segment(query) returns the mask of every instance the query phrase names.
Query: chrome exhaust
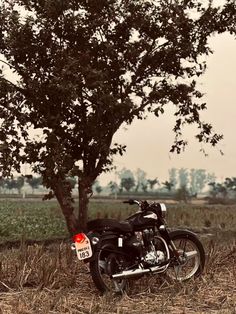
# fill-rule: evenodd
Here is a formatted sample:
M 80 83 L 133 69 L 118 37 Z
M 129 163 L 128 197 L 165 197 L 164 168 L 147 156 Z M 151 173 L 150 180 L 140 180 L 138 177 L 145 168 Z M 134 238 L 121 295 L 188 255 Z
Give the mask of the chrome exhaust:
M 169 264 L 162 266 L 157 266 L 146 269 L 140 268 L 136 268 L 138 269 L 124 271 L 120 273 L 112 275 L 111 277 L 114 279 L 119 279 L 131 277 L 134 277 L 138 275 L 142 275 L 146 273 L 159 273 L 163 272 L 167 269 L 168 265 Z

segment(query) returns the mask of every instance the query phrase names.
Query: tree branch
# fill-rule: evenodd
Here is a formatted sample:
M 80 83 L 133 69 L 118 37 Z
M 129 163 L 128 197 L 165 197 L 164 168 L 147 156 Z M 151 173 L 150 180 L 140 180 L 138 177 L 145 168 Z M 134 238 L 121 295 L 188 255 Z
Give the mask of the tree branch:
M 26 90 L 25 90 L 22 88 L 21 88 L 7 79 L 3 77 L 0 77 L 0 81 L 3 80 L 5 81 L 13 87 L 19 91 L 23 94 L 25 94 L 23 95 L 27 94 Z
M 0 62 L 1 62 L 5 64 L 11 68 L 15 69 L 16 71 L 16 68 L 7 62 L 3 60 L 0 60 Z

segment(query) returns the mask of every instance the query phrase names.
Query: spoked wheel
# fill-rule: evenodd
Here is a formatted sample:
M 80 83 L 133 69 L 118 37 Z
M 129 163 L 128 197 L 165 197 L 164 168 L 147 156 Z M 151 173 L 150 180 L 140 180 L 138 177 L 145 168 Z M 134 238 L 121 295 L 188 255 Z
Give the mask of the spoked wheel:
M 94 260 L 90 264 L 90 269 L 92 278 L 97 288 L 103 293 L 109 291 L 118 293 L 122 293 L 125 289 L 126 285 L 126 280 L 124 279 L 115 280 L 111 278 L 112 275 L 122 271 L 124 263 L 125 262 L 121 255 L 114 252 L 118 249 L 110 243 L 103 243 L 99 251 L 95 253 Z
M 179 254 L 179 259 L 173 258 L 169 268 L 168 267 L 167 275 L 174 280 L 183 281 L 190 279 L 190 278 L 199 276 L 203 271 L 205 263 L 205 254 L 204 249 L 201 243 L 194 233 L 185 230 L 177 230 L 170 233 L 170 236 Z

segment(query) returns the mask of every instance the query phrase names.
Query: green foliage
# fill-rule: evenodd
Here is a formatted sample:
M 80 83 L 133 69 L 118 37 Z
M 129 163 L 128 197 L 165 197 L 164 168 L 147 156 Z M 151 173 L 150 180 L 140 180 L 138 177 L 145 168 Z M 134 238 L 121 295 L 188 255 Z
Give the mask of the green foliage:
M 231 199 L 236 199 L 236 178 L 234 177 L 230 178 L 226 178 L 224 182 L 223 183 L 211 182 L 209 184 L 210 188 L 210 194 L 211 200 L 209 200 L 215 202 L 219 201 L 224 203 L 225 202 L 229 201 L 228 198 Z
M 135 183 L 134 178 L 130 177 L 123 177 L 125 178 L 121 178 L 121 180 L 120 185 L 122 191 L 123 189 L 124 188 L 128 193 L 135 185 Z
M 177 169 L 173 168 L 172 167 L 169 171 L 169 182 L 171 182 L 173 186 L 172 186 L 174 190 L 176 188 L 177 182 Z
M 174 185 L 174 183 L 168 181 L 164 181 L 166 182 L 163 182 L 164 187 L 170 192 L 172 189 Z
M 178 172 L 179 180 L 179 185 L 180 189 L 182 187 L 186 187 L 187 189 L 189 182 L 189 176 L 188 169 L 182 168 L 181 169 L 180 168 Z
M 226 1 L 224 7 L 216 9 L 211 6 L 211 1 L 205 5 L 200 2 L 160 2 L 156 4 L 143 1 L 81 1 L 77 3 L 73 1 L 46 1 L 42 2 L 14 0 L 1 5 L 0 53 L 5 57 L 4 62 L 18 77 L 17 84 L 1 74 L 1 96 L 0 100 L 2 124 L 1 141 L 1 162 L 5 175 L 13 167 L 19 170 L 20 162 L 27 161 L 35 165 L 34 170 L 43 175 L 45 182 L 51 186 L 51 175 L 66 174 L 73 169 L 88 174 L 93 181 L 110 164 L 112 155 L 123 152 L 125 146 L 117 145 L 110 147 L 113 135 L 124 122 L 131 123 L 135 117 L 142 118 L 146 109 L 158 115 L 164 112 L 164 104 L 172 102 L 176 108 L 176 140 L 171 150 L 179 152 L 181 146 L 187 144 L 181 138 L 181 124 L 194 122 L 201 128 L 197 139 L 215 145 L 220 137 L 212 132 L 211 125 L 200 121 L 199 112 L 206 107 L 196 101 L 203 96 L 196 89 L 195 78 L 205 72 L 205 63 L 201 57 L 211 52 L 206 40 L 214 32 L 233 31 L 235 6 L 233 1 Z M 28 135 L 29 127 L 43 130 L 44 139 L 31 140 Z M 83 160 L 83 168 L 74 168 L 77 160 Z M 190 14 L 195 8 L 198 12 L 198 17 Z M 26 155 L 18 158 L 23 147 Z M 25 9 L 23 17 L 21 8 Z
M 147 192 L 148 184 L 148 182 L 146 178 L 146 174 L 142 169 L 138 168 L 135 173 L 136 180 L 136 184 L 135 191 L 137 192 L 141 190 L 144 192 Z
M 9 201 L 0 200 L 0 242 L 18 240 L 22 238 L 39 240 L 42 239 L 48 239 L 69 237 L 65 223 L 57 203 L 54 201 L 49 201 L 29 200 L 25 201 L 21 200 L 7 200 Z M 167 205 L 167 219 L 169 227 L 178 227 L 187 226 L 191 228 L 202 228 L 206 226 L 216 228 L 224 225 L 226 230 L 236 231 L 236 225 L 235 206 L 209 205 L 203 205 L 199 206 L 187 204 L 179 204 L 177 205 Z M 92 219 L 105 217 L 122 220 L 137 211 L 137 207 L 132 207 L 121 202 L 101 201 L 90 201 L 89 212 L 89 219 Z M 210 221 L 210 226 L 208 221 Z
M 190 172 L 190 189 L 192 194 L 196 194 L 202 191 L 205 186 L 205 185 L 207 182 L 207 177 L 206 170 L 202 169 L 191 169 Z
M 32 190 L 33 194 L 34 192 L 34 190 L 38 188 L 42 183 L 42 178 L 40 177 L 28 176 L 27 181 L 27 183 L 31 186 Z
M 157 178 L 153 179 L 149 179 L 147 180 L 150 190 L 152 191 L 155 185 L 159 184 L 159 182 Z
M 33 239 L 40 239 L 55 238 L 59 237 L 68 236 L 66 229 L 65 223 L 62 218 L 62 216 L 58 209 L 56 204 L 48 202 L 48 203 L 36 200 L 34 201 L 12 200 L 6 201 L 2 200 L 4 201 L 0 201 L 0 235 L 1 241 L 8 240 L 17 240 L 22 238 Z

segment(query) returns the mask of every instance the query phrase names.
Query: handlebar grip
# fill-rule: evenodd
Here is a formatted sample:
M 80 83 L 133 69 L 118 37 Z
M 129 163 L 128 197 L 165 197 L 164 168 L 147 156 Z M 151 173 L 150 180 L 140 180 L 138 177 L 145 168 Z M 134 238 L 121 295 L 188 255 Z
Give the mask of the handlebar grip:
M 132 205 L 135 204 L 134 200 L 132 199 L 125 201 L 122 202 L 125 203 Z

